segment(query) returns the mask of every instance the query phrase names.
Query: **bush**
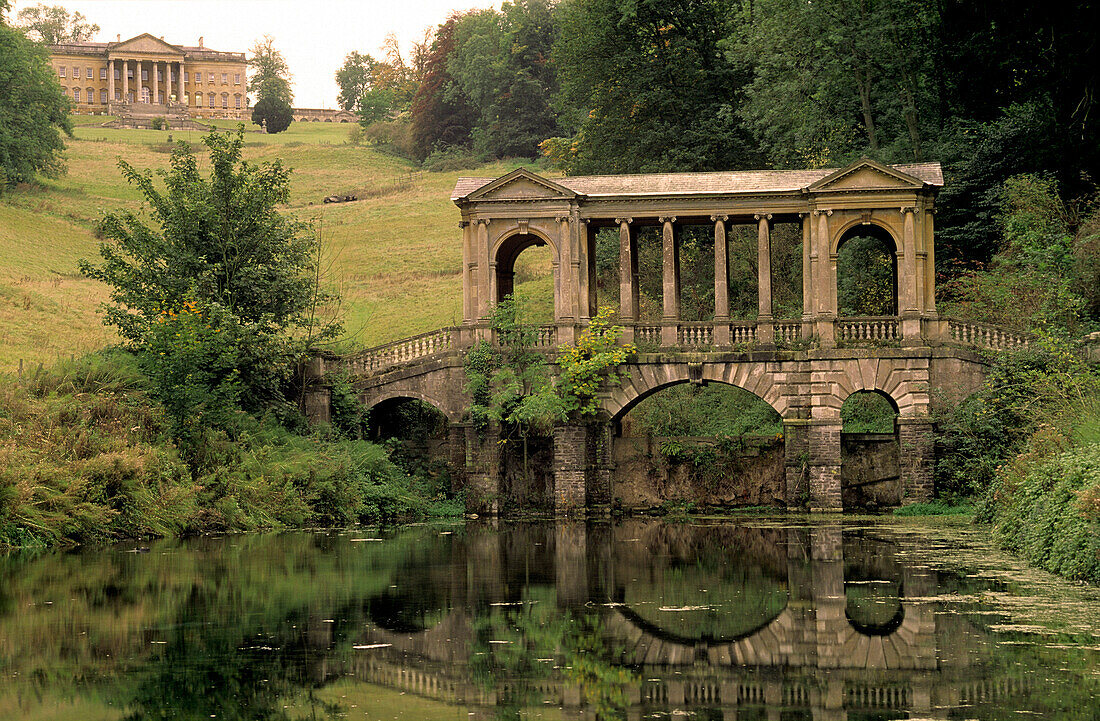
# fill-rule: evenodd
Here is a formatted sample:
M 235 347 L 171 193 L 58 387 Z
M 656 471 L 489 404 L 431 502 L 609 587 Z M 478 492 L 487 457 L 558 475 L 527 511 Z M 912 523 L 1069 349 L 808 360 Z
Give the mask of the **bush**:
M 483 163 L 484 159 L 480 158 L 469 150 L 459 146 L 451 146 L 444 148 L 436 149 L 427 156 L 423 162 L 423 167 L 431 172 L 443 172 L 473 168 Z
M 393 120 L 383 120 L 366 125 L 363 130 L 364 138 L 377 150 L 408 159 L 415 159 L 415 150 L 413 144 L 410 122 L 406 119 L 401 118 Z

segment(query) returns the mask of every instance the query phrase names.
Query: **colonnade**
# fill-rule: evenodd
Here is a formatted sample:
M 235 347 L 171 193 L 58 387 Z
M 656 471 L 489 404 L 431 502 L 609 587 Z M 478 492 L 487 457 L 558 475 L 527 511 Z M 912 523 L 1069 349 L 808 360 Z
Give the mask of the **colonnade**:
M 177 100 L 182 100 L 184 93 L 184 80 L 183 61 L 157 60 L 148 60 L 128 58 L 108 58 L 108 94 L 110 102 L 114 102 L 116 89 L 115 72 L 117 68 L 121 68 L 120 77 L 122 84 L 121 98 L 123 102 L 130 102 L 130 86 L 129 69 L 134 68 L 134 78 L 137 84 L 137 90 L 134 101 L 145 103 L 140 90 L 144 87 L 141 74 L 145 70 L 149 70 L 150 104 L 165 104 L 160 102 L 160 73 L 163 68 L 165 82 L 166 102 L 172 95 L 173 80 L 175 84 L 176 90 L 175 96 Z

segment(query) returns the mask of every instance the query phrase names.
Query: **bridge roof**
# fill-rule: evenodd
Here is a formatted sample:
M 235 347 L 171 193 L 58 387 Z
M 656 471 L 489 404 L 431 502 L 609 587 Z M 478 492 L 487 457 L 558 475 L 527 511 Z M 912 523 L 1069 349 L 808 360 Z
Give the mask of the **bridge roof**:
M 574 176 L 554 178 L 553 182 L 578 194 L 590 197 L 695 195 L 700 194 L 747 194 L 797 192 L 846 169 L 834 168 L 798 170 L 764 170 L 618 175 Z M 885 165 L 935 188 L 943 186 L 942 168 L 938 162 Z M 458 179 L 451 200 L 460 200 L 498 179 L 481 177 L 464 177 Z M 849 168 L 869 161 L 858 161 Z

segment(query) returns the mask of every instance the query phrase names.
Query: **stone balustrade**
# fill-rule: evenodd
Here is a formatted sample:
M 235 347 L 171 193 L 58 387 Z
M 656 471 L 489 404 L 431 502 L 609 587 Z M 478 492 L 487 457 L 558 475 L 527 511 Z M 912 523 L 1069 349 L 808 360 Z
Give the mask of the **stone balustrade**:
M 948 333 L 950 341 L 967 345 L 975 346 L 992 350 L 1005 350 L 1028 345 L 1029 337 L 1025 334 L 989 325 L 947 318 Z
M 848 343 L 857 343 L 861 342 L 880 343 L 889 342 L 898 340 L 898 318 L 889 316 L 879 317 L 839 318 L 835 325 L 836 339 Z
M 365 350 L 347 359 L 349 370 L 358 373 L 373 373 L 392 367 L 441 355 L 467 345 L 473 337 L 488 330 L 484 325 L 471 329 L 445 328 Z M 729 346 L 720 346 L 716 341 L 716 329 L 722 326 L 711 321 L 668 323 L 659 322 L 627 324 L 631 332 L 626 336 L 645 351 L 665 347 L 661 332 L 670 326 L 675 328 L 676 346 L 685 350 L 705 351 L 752 347 L 759 342 L 757 321 L 731 321 L 727 323 Z M 993 326 L 947 318 L 927 322 L 922 332 L 922 341 L 934 344 L 951 343 L 993 350 L 1005 350 L 1028 345 L 1028 335 Z M 836 341 L 846 347 L 861 346 L 893 345 L 902 341 L 899 319 L 895 317 L 838 318 L 833 325 Z M 775 342 L 781 349 L 804 339 L 802 321 L 779 320 L 772 323 Z M 575 328 L 579 332 L 584 326 L 546 324 L 535 327 L 533 342 L 535 348 L 548 351 L 558 347 L 560 327 Z M 468 330 L 469 338 L 463 339 L 463 333 Z

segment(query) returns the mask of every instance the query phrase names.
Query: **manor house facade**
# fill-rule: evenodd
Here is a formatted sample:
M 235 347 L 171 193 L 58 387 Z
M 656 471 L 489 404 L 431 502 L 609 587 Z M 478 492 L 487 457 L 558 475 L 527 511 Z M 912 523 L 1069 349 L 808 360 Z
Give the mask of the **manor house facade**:
M 217 51 L 204 47 L 201 36 L 197 46 L 173 45 L 146 33 L 124 41 L 118 35 L 115 42 L 73 42 L 48 46 L 53 68 L 74 112 L 143 117 L 173 117 L 246 119 L 251 115 L 247 93 L 247 63 L 244 53 Z

